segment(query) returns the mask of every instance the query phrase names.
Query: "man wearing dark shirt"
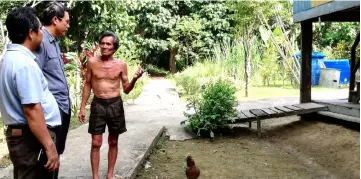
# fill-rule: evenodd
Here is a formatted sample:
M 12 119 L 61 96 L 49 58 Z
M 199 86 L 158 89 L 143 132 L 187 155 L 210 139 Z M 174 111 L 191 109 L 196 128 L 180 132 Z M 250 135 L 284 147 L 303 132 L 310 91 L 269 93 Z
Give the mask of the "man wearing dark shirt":
M 43 73 L 48 83 L 49 89 L 54 96 L 58 104 L 62 120 L 62 124 L 60 129 L 57 133 L 57 145 L 58 153 L 60 154 L 64 153 L 66 138 L 69 128 L 71 112 L 71 107 L 69 95 L 69 90 L 67 85 L 67 81 L 64 72 L 64 63 L 62 57 L 61 51 L 59 45 L 59 40 L 56 38 L 65 36 L 68 29 L 70 21 L 67 7 L 57 2 L 51 2 L 45 9 L 42 14 L 41 20 L 44 26 L 42 29 L 43 35 L 43 39 L 40 48 L 34 53 L 36 56 L 36 61 Z

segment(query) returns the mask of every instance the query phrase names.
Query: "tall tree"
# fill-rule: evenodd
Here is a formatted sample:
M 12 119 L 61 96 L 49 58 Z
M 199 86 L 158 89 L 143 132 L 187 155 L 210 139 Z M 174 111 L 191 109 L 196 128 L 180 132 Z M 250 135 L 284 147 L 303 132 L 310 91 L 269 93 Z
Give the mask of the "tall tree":
M 270 1 L 261 1 L 263 2 L 255 1 L 234 1 L 236 2 L 230 1 L 229 5 L 235 12 L 234 17 L 236 21 L 237 25 L 238 35 L 241 39 L 243 44 L 245 55 L 245 84 L 246 82 L 245 89 L 245 96 L 248 97 L 248 90 L 251 77 L 251 65 L 252 51 L 251 53 L 253 43 L 257 36 L 258 29 L 262 24 L 258 17 L 261 13 L 268 19 L 272 12 L 272 10 L 276 4 L 276 2 Z
M 172 66 L 174 72 L 174 64 L 176 61 L 183 64 L 185 67 L 200 59 L 204 58 L 212 52 L 211 49 L 216 42 L 231 38 L 232 32 L 231 20 L 229 17 L 229 12 L 224 2 L 196 1 L 185 0 L 187 1 L 168 1 L 144 2 L 138 7 L 128 11 L 130 15 L 134 15 L 138 21 L 135 32 L 141 50 L 141 55 L 146 61 L 160 65 L 168 68 Z

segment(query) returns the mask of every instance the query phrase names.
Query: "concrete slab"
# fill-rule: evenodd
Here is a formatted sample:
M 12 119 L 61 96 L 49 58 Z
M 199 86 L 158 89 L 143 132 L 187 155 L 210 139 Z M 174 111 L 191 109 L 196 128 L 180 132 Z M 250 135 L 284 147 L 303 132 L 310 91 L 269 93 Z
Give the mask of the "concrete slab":
M 355 117 L 347 115 L 341 114 L 336 113 L 327 111 L 321 111 L 317 113 L 324 116 L 332 117 L 330 118 L 341 120 L 357 123 L 359 124 L 360 122 L 360 118 Z
M 333 104 L 349 108 L 360 109 L 360 104 L 358 103 L 354 103 L 348 102 L 348 99 L 341 99 L 339 100 L 315 100 L 315 102 L 317 102 L 327 104 Z
M 348 100 L 315 100 L 316 104 L 317 103 L 323 104 L 328 106 L 328 109 L 329 111 L 334 113 L 341 114 L 353 117 L 360 118 L 360 104 L 353 103 L 349 103 Z

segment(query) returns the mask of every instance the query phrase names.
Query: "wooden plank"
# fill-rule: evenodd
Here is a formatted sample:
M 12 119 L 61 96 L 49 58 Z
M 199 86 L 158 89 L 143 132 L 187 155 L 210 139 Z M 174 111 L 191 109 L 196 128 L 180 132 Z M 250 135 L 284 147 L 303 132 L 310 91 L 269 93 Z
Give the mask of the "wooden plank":
M 273 111 L 277 112 L 277 116 L 284 116 L 285 114 L 285 112 L 279 110 L 274 107 L 270 107 L 269 109 Z
M 303 109 L 295 106 L 289 105 L 283 107 L 290 109 L 294 111 L 299 111 Z
M 303 103 L 310 102 L 311 100 L 311 65 L 312 45 L 312 38 L 313 34 L 312 29 L 312 22 L 308 21 L 302 21 L 301 24 L 301 61 L 300 88 L 300 102 Z
M 278 117 L 278 113 L 268 108 L 262 108 L 261 110 L 268 114 L 268 118 L 271 118 Z
M 250 110 L 241 110 L 241 114 L 242 113 L 248 118 L 254 118 L 257 117 L 248 111 Z
M 303 110 L 297 113 L 300 114 L 304 114 L 315 113 L 315 112 L 327 110 L 328 108 L 327 106 L 314 103 L 300 103 L 302 104 L 293 105 L 295 106 L 303 108 Z
M 276 106 L 275 108 L 279 110 L 283 111 L 287 113 L 291 113 L 295 111 L 290 109 L 289 109 L 282 106 Z
M 268 108 L 262 108 L 261 110 L 271 116 L 273 115 L 277 115 L 277 112 L 273 111 Z
M 259 109 L 251 109 L 250 112 L 255 115 L 255 116 L 260 117 L 268 116 L 268 114 Z
M 299 104 L 295 104 L 290 106 L 295 107 L 300 109 L 304 109 L 300 106 L 297 105 Z
M 307 109 L 322 108 L 327 108 L 327 106 L 315 103 L 309 102 L 311 103 L 306 103 L 296 104 L 292 106 L 298 107 L 303 109 Z
M 244 114 L 239 111 L 237 111 L 237 116 L 233 118 L 230 118 L 235 121 L 229 123 L 233 123 L 246 122 L 247 122 L 247 118 Z
M 274 107 L 270 107 L 269 109 L 277 113 L 277 115 L 275 116 L 280 117 L 284 116 L 287 114 L 283 111 L 279 110 Z
M 241 112 L 239 110 L 238 114 L 238 118 L 242 120 L 242 119 L 246 119 L 248 117 L 246 116 Z
M 315 103 L 310 102 L 308 103 L 304 103 L 292 105 L 283 106 L 279 106 L 267 108 L 258 109 L 244 110 L 238 111 L 238 119 L 233 123 L 238 123 L 249 122 L 249 128 L 252 128 L 252 121 L 257 121 L 257 131 L 258 137 L 262 137 L 262 133 L 261 120 L 264 119 L 269 119 L 275 117 L 279 117 L 298 114 L 307 114 L 325 110 L 329 107 Z M 305 116 L 300 116 L 303 117 Z

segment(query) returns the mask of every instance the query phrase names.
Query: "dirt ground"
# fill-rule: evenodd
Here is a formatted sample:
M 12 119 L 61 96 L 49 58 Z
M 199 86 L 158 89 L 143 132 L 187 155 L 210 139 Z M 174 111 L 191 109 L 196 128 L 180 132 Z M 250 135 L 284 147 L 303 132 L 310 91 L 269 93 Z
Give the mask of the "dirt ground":
M 162 179 L 179 179 L 186 178 L 185 173 L 185 159 L 188 154 L 192 155 L 197 165 L 201 171 L 200 179 L 211 178 L 217 179 L 262 178 L 341 178 L 360 178 L 360 149 L 359 124 L 341 123 L 337 123 L 326 121 L 299 120 L 299 117 L 293 116 L 294 117 L 281 118 L 264 121 L 262 121 L 263 133 L 263 138 L 258 139 L 255 131 L 250 131 L 245 125 L 234 129 L 234 134 L 229 136 L 217 136 L 215 141 L 212 142 L 206 139 L 199 139 L 184 141 L 170 141 L 165 138 L 161 139 L 156 148 L 145 163 L 136 179 L 149 179 L 153 178 Z

